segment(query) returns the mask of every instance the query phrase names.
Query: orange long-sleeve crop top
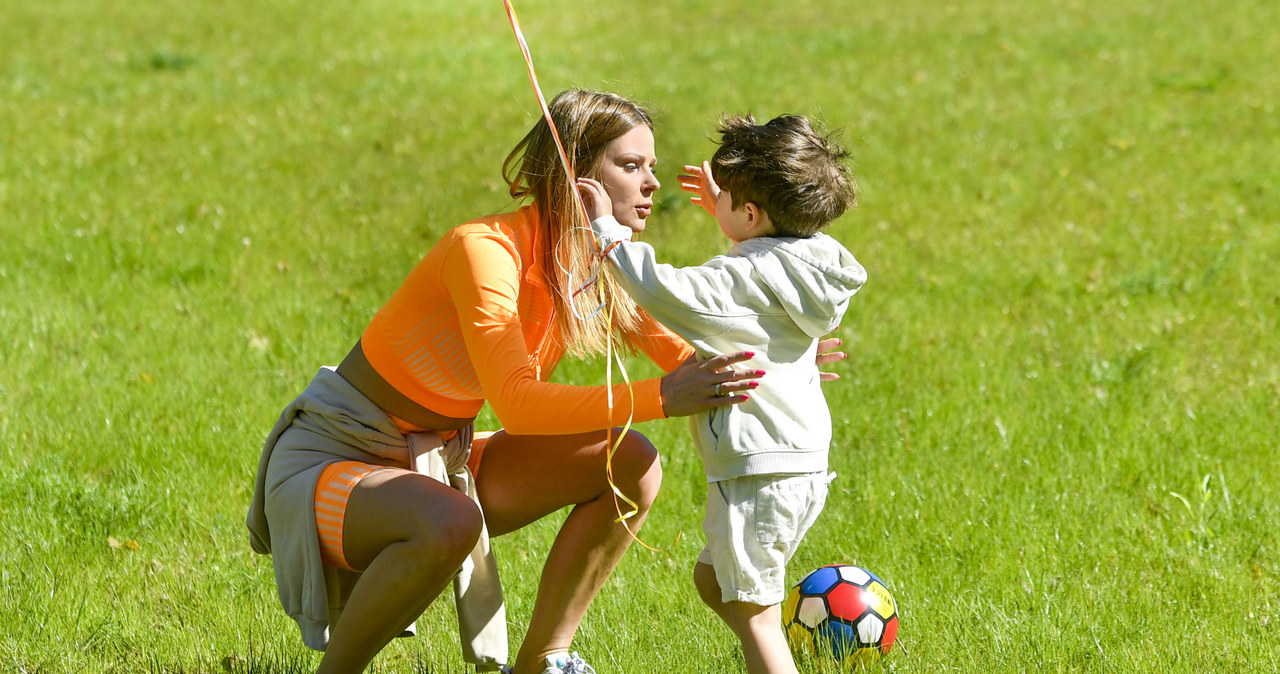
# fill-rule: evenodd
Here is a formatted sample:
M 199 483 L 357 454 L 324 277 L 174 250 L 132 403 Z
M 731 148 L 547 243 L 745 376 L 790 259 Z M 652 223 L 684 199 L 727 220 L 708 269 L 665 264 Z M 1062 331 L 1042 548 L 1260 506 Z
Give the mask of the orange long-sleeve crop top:
M 561 434 L 591 431 L 625 423 L 630 413 L 635 423 L 663 417 L 658 378 L 633 382 L 634 401 L 626 383 L 614 385 L 612 417 L 608 411 L 607 386 L 572 386 L 545 382 L 565 352 L 553 319 L 554 305 L 541 268 L 538 216 L 535 207 L 527 206 L 513 212 L 475 220 L 450 230 L 426 255 L 368 325 L 360 340 L 366 357 L 375 370 L 397 390 L 428 409 L 450 417 L 473 417 L 487 400 L 506 430 L 514 434 Z M 693 347 L 653 320 L 650 331 L 636 346 L 668 373 L 693 353 Z

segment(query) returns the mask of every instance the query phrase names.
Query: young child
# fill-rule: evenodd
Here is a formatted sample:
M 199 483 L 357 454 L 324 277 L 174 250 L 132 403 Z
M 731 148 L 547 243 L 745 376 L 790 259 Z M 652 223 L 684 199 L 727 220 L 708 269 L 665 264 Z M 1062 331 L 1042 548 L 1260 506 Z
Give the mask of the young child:
M 831 422 L 815 360 L 818 339 L 838 326 L 850 299 L 865 282 L 865 271 L 848 250 L 821 230 L 853 205 L 855 190 L 843 147 L 815 130 L 804 117 L 787 115 L 759 126 L 752 117 L 728 116 L 720 126 L 721 143 L 710 162 L 685 167 L 681 188 L 694 194 L 693 200 L 714 216 L 734 247 L 700 266 L 681 268 L 656 263 L 652 246 L 630 240 L 634 230 L 618 224 L 602 186 L 586 178 L 578 181 L 594 230 L 614 269 L 614 276 L 642 309 L 694 345 L 698 360 L 743 350 L 755 352 L 751 364 L 768 373 L 757 382 L 717 385 L 718 395 L 739 395 L 746 402 L 691 416 L 691 428 L 709 484 L 704 529 L 707 540 L 693 573 L 702 600 L 724 620 L 740 640 L 749 674 L 797 672 L 782 630 L 780 605 L 786 594 L 785 566 L 826 503 Z

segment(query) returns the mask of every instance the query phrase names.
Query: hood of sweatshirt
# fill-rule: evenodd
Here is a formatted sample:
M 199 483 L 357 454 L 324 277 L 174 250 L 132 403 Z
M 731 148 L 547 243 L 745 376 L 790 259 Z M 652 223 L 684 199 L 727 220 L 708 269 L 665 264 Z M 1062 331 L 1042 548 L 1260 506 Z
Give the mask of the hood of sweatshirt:
M 847 307 L 848 301 L 864 284 L 867 277 L 865 269 L 845 247 L 827 235 L 819 233 L 807 238 L 777 237 L 751 239 L 736 244 L 728 254 L 749 259 L 765 284 L 791 318 L 811 337 L 817 338 L 827 334 L 836 328 Z

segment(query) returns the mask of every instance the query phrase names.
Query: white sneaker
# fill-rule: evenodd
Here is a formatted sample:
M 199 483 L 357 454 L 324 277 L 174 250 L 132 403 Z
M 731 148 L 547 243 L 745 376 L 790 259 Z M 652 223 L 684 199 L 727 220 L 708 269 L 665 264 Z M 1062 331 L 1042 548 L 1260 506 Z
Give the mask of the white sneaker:
M 553 654 L 545 659 L 546 666 L 542 674 L 596 674 L 596 670 L 583 660 L 577 652 Z
M 550 654 L 544 661 L 546 666 L 542 674 L 596 674 L 596 670 L 583 660 L 577 652 L 567 653 Z M 512 667 L 502 667 L 502 674 L 509 674 L 513 671 Z

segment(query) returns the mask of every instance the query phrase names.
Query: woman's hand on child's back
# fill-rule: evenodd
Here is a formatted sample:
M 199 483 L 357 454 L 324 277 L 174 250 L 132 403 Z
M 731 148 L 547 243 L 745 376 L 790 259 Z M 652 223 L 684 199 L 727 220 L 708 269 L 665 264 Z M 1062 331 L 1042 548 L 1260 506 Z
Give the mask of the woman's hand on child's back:
M 755 356 L 750 351 L 719 355 L 701 362 L 691 357 L 661 379 L 661 391 L 663 410 L 667 417 L 686 416 L 718 407 L 742 403 L 750 398 L 745 393 L 758 386 L 757 380 L 766 373 L 761 369 L 734 369 L 730 367 Z
M 681 189 L 694 195 L 690 198 L 691 202 L 700 206 L 712 216 L 716 216 L 717 204 L 721 190 L 712 176 L 711 169 L 709 162 L 704 161 L 702 166 L 685 165 L 683 168 L 686 173 L 678 175 L 678 179 Z

